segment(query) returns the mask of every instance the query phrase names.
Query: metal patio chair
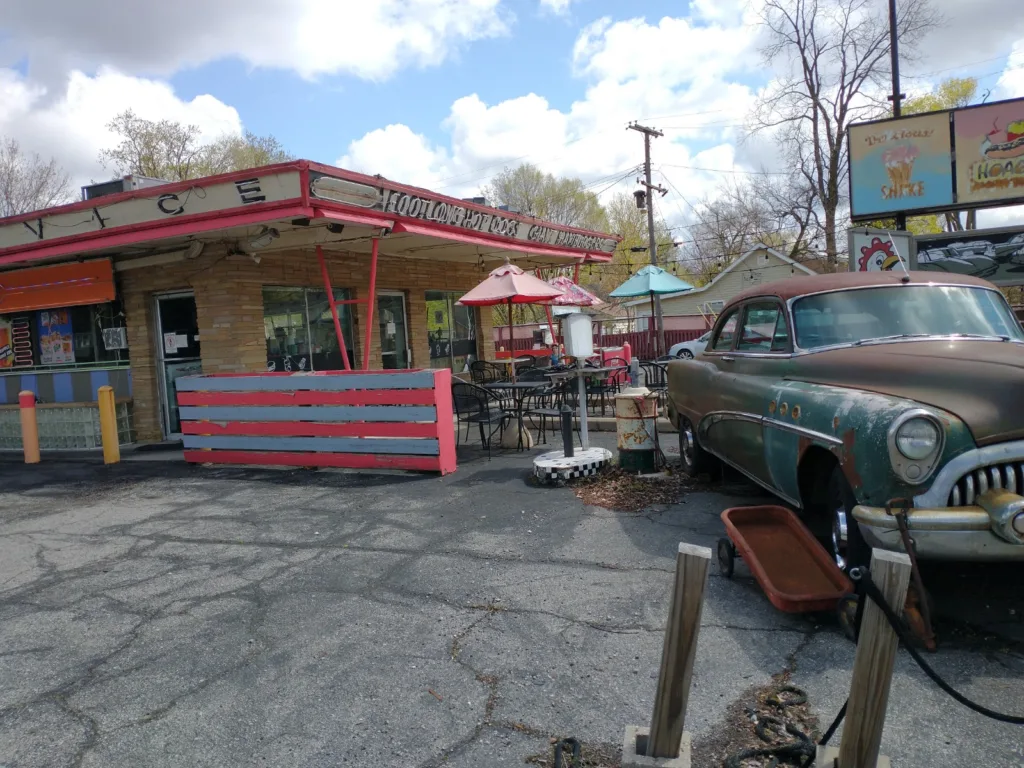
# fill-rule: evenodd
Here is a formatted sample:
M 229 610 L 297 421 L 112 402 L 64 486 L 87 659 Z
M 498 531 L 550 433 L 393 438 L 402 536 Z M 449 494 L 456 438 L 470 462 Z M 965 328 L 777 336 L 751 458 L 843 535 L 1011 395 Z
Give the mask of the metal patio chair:
M 505 426 L 514 416 L 506 408 L 501 398 L 488 390 L 471 383 L 452 383 L 452 392 L 453 406 L 457 422 L 466 425 L 466 439 L 468 440 L 470 427 L 475 423 L 479 430 L 481 442 L 487 451 L 489 460 L 491 456 L 491 439 L 495 432 L 503 433 Z M 457 446 L 460 442 L 461 427 L 456 428 Z

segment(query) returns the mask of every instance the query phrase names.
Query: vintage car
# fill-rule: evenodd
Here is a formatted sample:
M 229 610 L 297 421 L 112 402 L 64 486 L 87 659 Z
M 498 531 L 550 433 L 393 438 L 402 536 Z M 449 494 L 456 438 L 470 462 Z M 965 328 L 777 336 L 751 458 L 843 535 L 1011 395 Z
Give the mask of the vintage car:
M 993 285 L 974 277 L 898 271 L 797 277 L 753 288 L 735 297 L 719 315 L 706 351 L 692 360 L 670 361 L 668 368 L 668 415 L 678 427 L 683 468 L 693 475 L 708 473 L 720 459 L 799 510 L 810 527 L 845 567 L 867 560 L 871 547 L 904 550 L 896 517 L 887 512 L 887 504 L 910 507 L 905 519 L 921 559 L 1024 560 L 1024 333 L 1002 294 Z

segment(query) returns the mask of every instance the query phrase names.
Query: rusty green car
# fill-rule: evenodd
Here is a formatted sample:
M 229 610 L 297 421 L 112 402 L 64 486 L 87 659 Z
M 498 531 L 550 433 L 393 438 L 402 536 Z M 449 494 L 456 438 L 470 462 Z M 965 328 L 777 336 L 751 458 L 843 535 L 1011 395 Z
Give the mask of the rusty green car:
M 909 509 L 905 518 L 918 558 L 1024 562 L 1024 333 L 1001 292 L 979 278 L 929 273 L 880 272 L 798 277 L 753 288 L 735 297 L 720 313 L 706 351 L 694 359 L 668 363 L 668 412 L 678 429 L 683 469 L 694 476 L 711 472 L 721 460 L 797 509 L 843 567 L 861 563 L 869 557 L 869 545 L 892 550 L 905 549 L 896 518 L 886 510 L 898 498 Z

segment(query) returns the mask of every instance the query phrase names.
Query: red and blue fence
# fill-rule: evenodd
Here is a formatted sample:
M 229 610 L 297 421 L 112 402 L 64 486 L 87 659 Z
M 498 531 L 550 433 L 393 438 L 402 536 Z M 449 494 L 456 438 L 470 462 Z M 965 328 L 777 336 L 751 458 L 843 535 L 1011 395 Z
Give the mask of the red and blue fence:
M 219 374 L 181 377 L 176 384 L 186 461 L 193 463 L 302 466 L 366 469 L 399 469 L 450 473 L 456 469 L 450 370 L 420 370 L 301 373 Z

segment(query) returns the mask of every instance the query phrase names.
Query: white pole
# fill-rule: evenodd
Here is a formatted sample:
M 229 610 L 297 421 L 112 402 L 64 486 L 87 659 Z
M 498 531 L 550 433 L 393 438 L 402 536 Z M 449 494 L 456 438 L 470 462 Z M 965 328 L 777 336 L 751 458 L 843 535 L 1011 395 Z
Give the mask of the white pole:
M 577 359 L 577 365 L 578 369 L 577 374 L 579 385 L 580 428 L 581 446 L 584 451 L 589 449 L 589 441 L 587 417 L 586 390 L 586 386 L 584 372 L 584 361 L 581 359 Z

